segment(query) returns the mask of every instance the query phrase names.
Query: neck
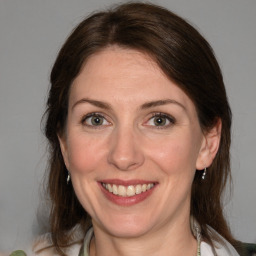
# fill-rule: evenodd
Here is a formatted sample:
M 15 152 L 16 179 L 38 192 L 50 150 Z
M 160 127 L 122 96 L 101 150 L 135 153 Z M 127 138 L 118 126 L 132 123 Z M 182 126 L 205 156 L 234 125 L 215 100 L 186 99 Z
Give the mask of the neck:
M 90 256 L 106 256 L 110 255 L 131 256 L 138 256 L 145 255 L 149 256 L 164 255 L 177 255 L 192 256 L 196 255 L 197 251 L 197 241 L 191 233 L 189 219 L 181 225 L 174 225 L 171 227 L 167 225 L 149 234 L 142 235 L 138 237 L 132 238 L 120 238 L 112 236 L 95 227 L 94 228 L 95 237 L 92 241 L 90 248 Z

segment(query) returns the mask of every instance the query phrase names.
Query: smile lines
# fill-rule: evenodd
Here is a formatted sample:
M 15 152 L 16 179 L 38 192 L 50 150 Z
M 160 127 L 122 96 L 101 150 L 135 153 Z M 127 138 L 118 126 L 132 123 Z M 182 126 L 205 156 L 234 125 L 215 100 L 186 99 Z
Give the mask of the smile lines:
M 153 183 L 146 184 L 128 185 L 128 186 L 105 183 L 102 183 L 102 186 L 111 193 L 112 193 L 115 195 L 123 197 L 129 197 L 140 194 L 149 190 L 153 188 L 156 185 Z

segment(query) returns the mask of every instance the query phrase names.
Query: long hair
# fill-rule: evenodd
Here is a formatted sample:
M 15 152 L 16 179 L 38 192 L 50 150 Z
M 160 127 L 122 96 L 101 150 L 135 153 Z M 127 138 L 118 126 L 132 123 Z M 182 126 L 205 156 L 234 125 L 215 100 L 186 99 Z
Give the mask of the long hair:
M 57 250 L 61 252 L 60 247 L 68 245 L 69 238 L 69 231 L 79 223 L 85 233 L 91 225 L 90 217 L 80 204 L 71 185 L 66 184 L 67 171 L 63 160 L 57 135 L 65 130 L 70 87 L 77 76 L 88 57 L 111 45 L 116 45 L 126 48 L 135 49 L 149 55 L 158 65 L 168 78 L 177 84 L 189 97 L 195 105 L 201 128 L 205 133 L 214 126 L 219 118 L 222 122 L 221 140 L 218 152 L 207 172 L 207 179 L 202 182 L 201 172 L 197 171 L 192 185 L 191 206 L 191 213 L 201 226 L 203 238 L 211 244 L 215 238 L 209 232 L 207 224 L 213 228 L 230 242 L 235 243 L 223 214 L 222 202 L 221 198 L 226 184 L 230 175 L 230 158 L 229 154 L 230 144 L 231 113 L 224 86 L 222 74 L 211 47 L 198 31 L 177 15 L 161 7 L 152 4 L 136 3 L 129 3 L 119 5 L 104 12 L 94 13 L 79 24 L 70 35 L 61 49 L 52 69 L 50 80 L 51 84 L 47 105 L 46 115 L 45 134 L 49 141 L 50 149 L 49 170 L 48 191 L 52 202 L 51 215 L 51 230 L 53 243 Z

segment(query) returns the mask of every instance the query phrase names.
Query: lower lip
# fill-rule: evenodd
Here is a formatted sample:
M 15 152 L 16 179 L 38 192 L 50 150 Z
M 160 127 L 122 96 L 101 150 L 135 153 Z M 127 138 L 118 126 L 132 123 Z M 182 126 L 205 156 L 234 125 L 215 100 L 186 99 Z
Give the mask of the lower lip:
M 100 182 L 99 184 L 101 189 L 106 198 L 112 202 L 118 205 L 123 206 L 131 206 L 139 203 L 147 199 L 153 192 L 156 186 L 156 185 L 152 188 L 151 189 L 136 195 L 128 197 L 124 197 L 115 195 L 104 188 Z

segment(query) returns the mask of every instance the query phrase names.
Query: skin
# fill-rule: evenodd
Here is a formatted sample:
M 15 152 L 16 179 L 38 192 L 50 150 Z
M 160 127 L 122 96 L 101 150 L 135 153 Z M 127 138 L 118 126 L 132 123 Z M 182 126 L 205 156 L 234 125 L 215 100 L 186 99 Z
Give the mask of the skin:
M 209 132 L 205 135 L 201 130 L 194 104 L 184 92 L 164 75 L 155 62 L 146 55 L 135 50 L 121 48 L 112 46 L 92 55 L 87 61 L 72 85 L 70 93 L 67 122 L 65 134 L 59 136 L 60 143 L 65 163 L 71 174 L 72 182 L 76 194 L 80 202 L 92 218 L 95 236 L 91 244 L 90 255 L 196 255 L 196 241 L 191 232 L 189 220 L 191 188 L 194 175 L 196 169 L 201 170 L 210 165 L 218 149 L 221 126 L 220 122 Z M 105 179 L 136 180 L 154 181 L 157 185 L 152 191 L 151 195 L 141 202 L 128 206 L 124 206 L 113 203 L 105 197 L 98 182 Z M 92 113 L 98 113 L 96 118 L 100 115 L 101 125 L 96 126 L 93 122 Z M 154 121 L 160 116 L 162 124 L 157 126 Z M 146 103 L 157 101 L 158 105 L 150 104 Z M 172 100 L 164 104 L 158 101 Z

